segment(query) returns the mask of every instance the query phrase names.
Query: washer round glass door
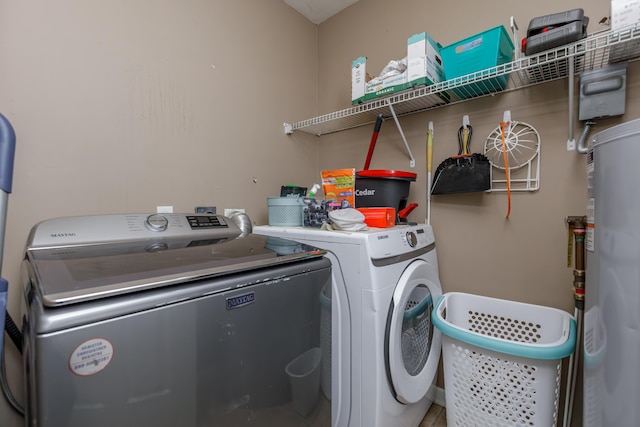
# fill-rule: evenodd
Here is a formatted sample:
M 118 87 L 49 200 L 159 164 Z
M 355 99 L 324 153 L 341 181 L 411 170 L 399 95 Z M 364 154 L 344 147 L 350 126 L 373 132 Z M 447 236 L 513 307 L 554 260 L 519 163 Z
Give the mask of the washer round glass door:
M 435 377 L 438 365 L 441 347 L 441 334 L 431 323 L 431 314 L 435 303 L 442 294 L 437 271 L 429 264 L 420 259 L 411 263 L 403 273 L 400 278 L 394 292 L 387 321 L 385 349 L 386 353 L 387 375 L 395 393 L 395 397 L 399 402 L 407 404 L 415 403 L 421 400 L 429 390 Z

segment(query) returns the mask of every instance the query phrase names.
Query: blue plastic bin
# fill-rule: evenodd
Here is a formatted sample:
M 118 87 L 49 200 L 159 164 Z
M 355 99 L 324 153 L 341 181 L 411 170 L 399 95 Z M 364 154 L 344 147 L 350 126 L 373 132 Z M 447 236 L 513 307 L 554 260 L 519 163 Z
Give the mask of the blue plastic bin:
M 452 44 L 441 49 L 440 53 L 443 61 L 445 76 L 447 80 L 486 70 L 512 61 L 514 50 L 514 46 L 504 26 L 500 25 Z M 490 77 L 485 80 L 460 87 L 453 90 L 460 98 L 468 98 L 502 90 L 506 87 L 509 75 L 505 75 Z

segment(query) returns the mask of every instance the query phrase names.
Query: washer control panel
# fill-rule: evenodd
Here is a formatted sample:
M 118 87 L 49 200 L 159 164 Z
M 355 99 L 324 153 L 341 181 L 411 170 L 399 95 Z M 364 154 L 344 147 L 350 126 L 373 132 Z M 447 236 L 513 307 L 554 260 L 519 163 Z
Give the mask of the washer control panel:
M 198 238 L 209 237 L 216 238 L 242 234 L 240 228 L 232 221 L 225 217 L 212 214 L 166 214 L 127 214 L 97 215 L 77 217 L 63 217 L 46 220 L 33 227 L 28 243 L 30 247 L 46 247 L 93 243 L 162 238 Z
M 190 215 L 185 217 L 189 223 L 192 229 L 215 228 L 227 227 L 226 222 L 223 217 L 213 215 Z
M 168 219 L 164 216 L 158 214 L 154 214 L 147 217 L 145 221 L 145 225 L 148 229 L 152 231 L 157 232 L 166 231 L 168 224 Z

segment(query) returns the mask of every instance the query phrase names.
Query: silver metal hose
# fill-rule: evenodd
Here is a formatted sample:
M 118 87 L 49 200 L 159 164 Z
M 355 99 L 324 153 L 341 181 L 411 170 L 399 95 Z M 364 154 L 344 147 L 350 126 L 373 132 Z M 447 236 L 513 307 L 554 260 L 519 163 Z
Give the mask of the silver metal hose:
M 592 126 L 596 123 L 592 121 L 586 121 L 583 129 L 579 138 L 578 143 L 576 150 L 579 154 L 586 154 L 588 151 L 588 143 L 586 142 L 588 134 L 590 131 Z

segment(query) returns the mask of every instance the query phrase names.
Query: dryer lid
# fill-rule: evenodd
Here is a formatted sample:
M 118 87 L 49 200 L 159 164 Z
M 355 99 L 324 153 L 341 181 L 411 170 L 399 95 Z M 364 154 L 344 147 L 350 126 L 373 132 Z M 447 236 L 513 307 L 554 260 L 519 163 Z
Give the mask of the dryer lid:
M 99 240 L 97 243 L 61 244 L 54 246 L 42 246 L 33 241 L 28 245 L 25 263 L 30 264 L 31 280 L 45 306 L 59 306 L 198 280 L 239 273 L 250 270 L 322 256 L 327 252 L 306 245 L 280 238 L 238 233 L 232 227 L 219 231 L 211 230 L 193 233 L 190 229 L 164 236 L 159 233 L 148 233 L 136 234 L 137 238 L 109 242 L 93 237 L 87 241 Z M 36 229 L 31 234 L 38 234 Z

